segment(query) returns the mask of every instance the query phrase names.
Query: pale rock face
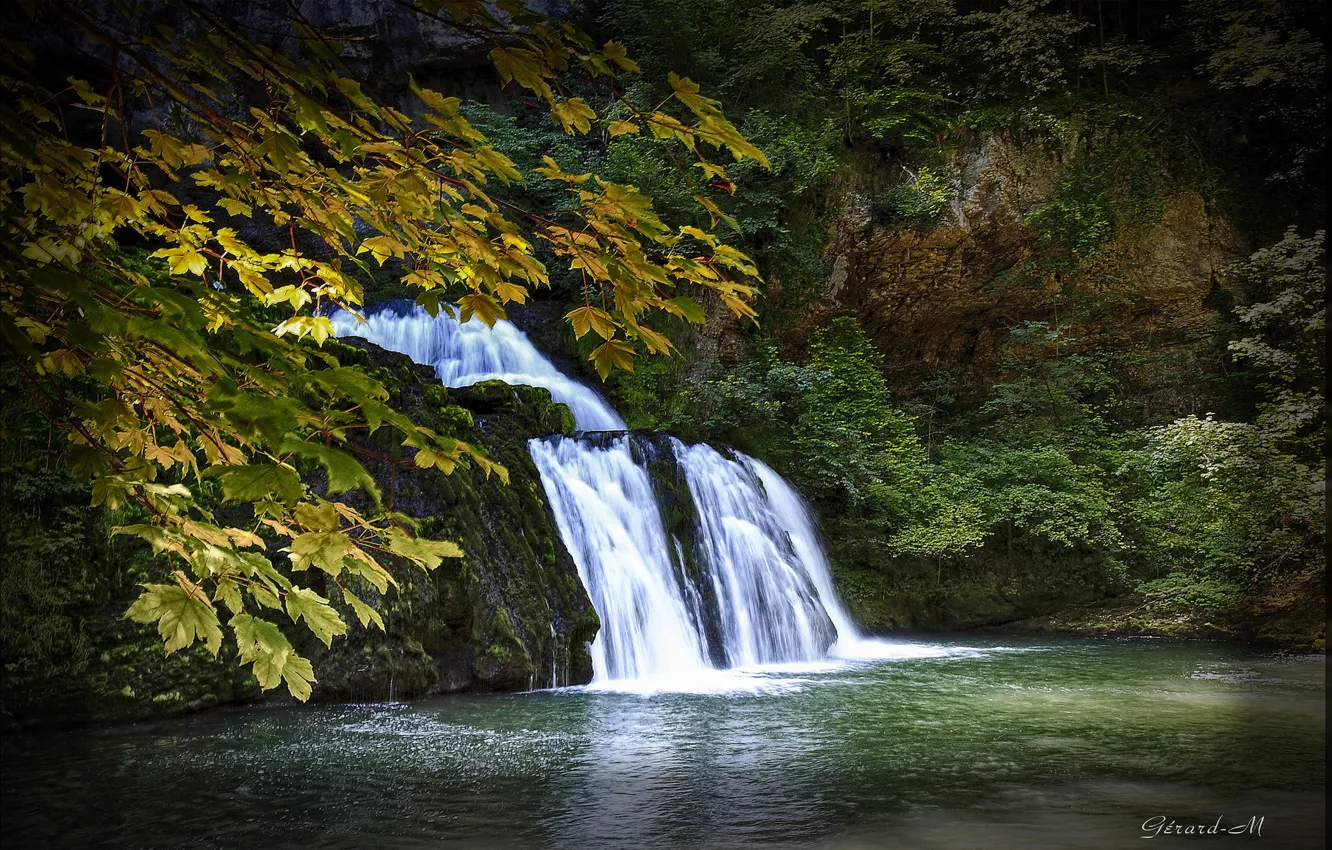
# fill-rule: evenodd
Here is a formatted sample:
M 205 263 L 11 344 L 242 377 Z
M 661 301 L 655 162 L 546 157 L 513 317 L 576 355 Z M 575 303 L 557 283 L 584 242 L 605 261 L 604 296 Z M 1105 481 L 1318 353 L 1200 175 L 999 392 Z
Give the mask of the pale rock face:
M 1033 254 L 1035 233 L 1023 227 L 1024 218 L 1049 200 L 1083 151 L 1075 139 L 1053 148 L 1019 143 L 1005 133 L 991 133 L 960 151 L 954 163 L 961 176 L 961 193 L 946 221 L 927 233 L 874 224 L 865 213 L 863 188 L 848 189 L 844 216 L 834 224 L 826 255 L 828 278 L 820 298 L 811 304 L 797 326 L 777 329 L 788 346 L 803 348 L 813 331 L 837 315 L 855 315 L 885 356 L 889 379 L 897 390 L 910 393 L 919 383 L 944 370 L 983 380 L 997 368 L 999 352 L 1012 328 L 1028 320 L 1051 320 L 1037 300 L 1041 293 L 1000 284 L 995 278 Z M 1128 297 L 1123 320 L 1163 338 L 1182 338 L 1204 332 L 1213 312 L 1204 302 L 1218 286 L 1217 270 L 1243 255 L 1245 247 L 1231 224 L 1208 209 L 1202 195 L 1187 189 L 1164 199 L 1162 215 L 1147 222 L 1121 222 L 1118 234 L 1097 269 L 1101 283 Z
M 1164 329 L 1195 333 L 1207 332 L 1212 313 L 1202 302 L 1219 283 L 1217 273 L 1243 255 L 1245 246 L 1233 226 L 1210 211 L 1203 195 L 1193 191 L 1184 191 L 1167 198 L 1160 220 L 1145 227 L 1128 230 L 1115 243 L 1123 257 L 1122 266 L 1144 297 L 1157 310 L 1150 320 Z

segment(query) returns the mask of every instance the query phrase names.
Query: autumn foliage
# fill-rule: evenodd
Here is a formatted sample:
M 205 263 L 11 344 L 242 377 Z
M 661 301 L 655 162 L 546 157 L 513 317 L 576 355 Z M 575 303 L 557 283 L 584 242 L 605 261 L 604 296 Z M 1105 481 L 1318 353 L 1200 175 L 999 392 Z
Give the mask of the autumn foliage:
M 567 315 L 575 334 L 601 338 L 591 357 L 600 375 L 632 367 L 636 355 L 671 353 L 672 342 L 645 322 L 655 312 L 702 322 L 703 310 L 685 292 L 710 289 L 734 314 L 751 317 L 757 272 L 747 255 L 725 243 L 719 227 L 731 223 L 710 194 L 735 190 L 716 154 L 768 163 L 691 80 L 670 76 L 671 95 L 658 104 L 637 105 L 620 96 L 619 78 L 638 69 L 619 43 L 596 44 L 572 26 L 535 19 L 519 3 L 419 0 L 405 12 L 430 17 L 487 51 L 501 81 L 543 104 L 565 133 L 647 134 L 674 144 L 679 176 L 713 227 L 671 226 L 636 187 L 563 171 L 553 160 L 525 175 L 462 115 L 460 101 L 411 83 L 421 114 L 414 118 L 383 102 L 342 64 L 338 43 L 297 17 L 287 22 L 296 38 L 279 51 L 247 36 L 203 3 L 170 0 L 174 28 L 106 4 L 36 3 L 28 10 L 31 26 L 78 33 L 93 73 L 52 82 L 27 46 L 6 43 L 0 140 L 0 334 L 38 407 L 69 440 L 73 471 L 92 484 L 95 505 L 137 505 L 147 520 L 118 529 L 146 541 L 168 566 L 162 583 L 148 583 L 127 616 L 157 625 L 169 653 L 200 641 L 217 653 L 227 629 L 264 689 L 284 683 L 297 698 L 308 699 L 314 672 L 273 620 L 301 623 L 327 645 L 348 627 L 328 598 L 303 585 L 300 574 L 319 571 L 364 626 L 384 627 L 379 613 L 346 586 L 353 575 L 384 594 L 397 583 L 385 555 L 431 570 L 463 553 L 454 543 L 417 538 L 410 519 L 384 508 L 353 437 L 392 428 L 415 465 L 448 473 L 466 464 L 505 477 L 480 449 L 423 428 L 390 407 L 384 387 L 319 348 L 332 331 L 327 309 L 359 310 L 372 264 L 398 267 L 424 307 L 492 323 L 549 281 L 537 244 L 582 276 L 585 304 Z M 568 193 L 559 211 L 527 210 L 490 195 L 491 187 L 531 180 L 552 180 Z M 617 117 L 600 116 L 582 98 L 567 96 L 563 81 L 577 77 L 609 88 Z M 222 501 L 253 509 L 213 511 L 197 494 L 208 479 L 219 479 Z M 125 244 L 149 245 L 152 269 L 126 260 Z M 362 489 L 373 509 L 359 511 L 338 497 Z

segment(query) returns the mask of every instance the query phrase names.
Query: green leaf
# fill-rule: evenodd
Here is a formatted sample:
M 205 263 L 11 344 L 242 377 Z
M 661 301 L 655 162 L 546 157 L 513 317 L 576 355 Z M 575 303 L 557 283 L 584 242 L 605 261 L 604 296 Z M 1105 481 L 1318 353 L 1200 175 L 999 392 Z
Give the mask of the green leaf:
M 282 610 L 282 604 L 280 599 L 267 587 L 262 584 L 255 583 L 250 585 L 249 592 L 257 602 L 266 607 L 278 610 Z
M 344 599 L 352 608 L 363 627 L 367 627 L 373 622 L 381 631 L 385 631 L 384 623 L 380 613 L 364 602 L 351 592 L 343 588 L 342 592 Z
M 604 339 L 609 339 L 614 335 L 615 327 L 611 316 L 603 310 L 589 306 L 584 306 L 571 311 L 564 316 L 571 321 L 577 338 L 581 338 L 591 330 L 595 332 Z
M 294 454 L 316 460 L 325 470 L 327 475 L 327 493 L 331 495 L 341 493 L 360 487 L 377 499 L 379 494 L 374 479 L 356 459 L 349 454 L 339 449 L 290 436 L 282 444 L 280 451 L 284 454 Z
M 308 700 L 312 690 L 311 685 L 315 680 L 312 667 L 307 660 L 296 654 L 290 643 L 274 623 L 238 613 L 229 622 L 236 638 L 241 664 L 252 663 L 254 673 L 262 689 L 268 691 L 284 681 L 292 695 L 302 702 Z
M 455 458 L 427 448 L 420 448 L 412 458 L 417 467 L 424 468 L 438 467 L 444 474 L 451 474 L 457 463 Z
M 478 163 L 501 178 L 503 183 L 522 182 L 522 174 L 517 169 L 512 160 L 489 145 L 483 145 L 474 149 L 473 154 L 476 158 Z
M 287 686 L 290 693 L 301 702 L 307 701 L 312 693 L 312 683 L 316 681 L 311 663 L 303 657 L 293 652 L 286 657 L 286 661 L 281 670 L 282 679 Z
M 325 645 L 330 647 L 334 636 L 347 633 L 347 626 L 334 609 L 328 604 L 329 600 L 309 589 L 294 587 L 286 594 L 286 608 L 293 621 L 304 619 L 306 625 Z
M 612 339 L 606 341 L 593 352 L 589 358 L 593 361 L 598 373 L 604 381 L 613 370 L 617 368 L 632 372 L 634 353 L 632 347 L 622 340 Z
M 493 297 L 479 293 L 471 293 L 458 299 L 460 310 L 460 321 L 465 322 L 470 320 L 474 317 L 478 318 L 488 326 L 493 326 L 496 321 L 506 318 L 503 308 Z
M 450 541 L 436 541 L 413 538 L 397 527 L 388 529 L 389 550 L 393 553 L 409 559 L 429 569 L 435 569 L 441 564 L 443 558 L 462 558 L 465 553 L 457 544 Z
M 147 624 L 157 622 L 159 633 L 165 641 L 165 649 L 168 654 L 193 644 L 196 639 L 203 641 L 210 652 L 216 655 L 220 647 L 222 635 L 218 618 L 214 609 L 202 594 L 192 595 L 179 585 L 144 584 L 145 591 L 126 612 L 126 617 L 140 623 Z
M 450 116 L 456 114 L 461 103 L 460 99 L 456 97 L 446 97 L 430 89 L 420 87 L 409 73 L 409 85 L 411 89 L 421 100 L 426 106 L 438 113 Z
M 291 586 L 290 580 L 276 569 L 266 557 L 254 552 L 240 552 L 239 557 L 248 576 L 258 575 L 270 588 L 280 588 L 284 589 Z
M 378 235 L 365 239 L 357 250 L 357 254 L 369 251 L 381 266 L 388 260 L 392 258 L 400 258 L 405 256 L 404 248 L 401 242 L 387 235 Z
M 424 292 L 416 297 L 415 303 L 425 309 L 431 318 L 436 318 L 439 314 L 441 306 L 441 300 L 439 292 Z
M 490 52 L 490 57 L 503 82 L 515 81 L 520 85 L 538 94 L 549 102 L 553 102 L 553 93 L 545 79 L 542 67 L 536 54 L 524 48 L 515 48 L 497 47 Z
M 316 504 L 305 502 L 295 506 L 293 513 L 302 530 L 327 532 L 337 530 L 340 526 L 340 520 L 334 502 L 323 502 Z
M 250 217 L 252 212 L 252 207 L 248 204 L 231 198 L 223 197 L 218 200 L 217 205 L 221 207 L 231 216 L 241 215 L 246 217 Z
M 556 103 L 551 109 L 552 117 L 556 123 L 562 127 L 566 133 L 571 135 L 576 131 L 580 133 L 585 133 L 589 131 L 591 126 L 591 120 L 595 120 L 597 114 L 580 98 L 573 98 L 568 100 Z
M 133 535 L 149 542 L 155 555 L 160 554 L 168 549 L 169 544 L 175 539 L 161 526 L 146 524 L 136 524 L 134 525 L 120 526 L 113 528 L 111 532 L 112 536 L 125 535 Z
M 298 472 L 287 466 L 280 466 L 270 463 L 254 463 L 242 466 L 216 466 L 204 471 L 205 477 L 222 476 L 223 500 L 230 502 L 249 502 L 258 500 L 273 492 L 284 503 L 290 504 L 299 500 L 304 494 L 304 487 Z
M 607 41 L 603 48 L 603 54 L 623 70 L 631 72 L 639 72 L 639 65 L 633 60 L 628 57 L 626 49 L 624 45 L 615 41 Z
M 272 332 L 276 335 L 294 334 L 298 339 L 308 336 L 314 338 L 317 344 L 321 344 L 330 337 L 334 335 L 334 328 L 330 318 L 319 316 L 292 316 L 273 328 Z
M 389 572 L 379 565 L 376 560 L 363 550 L 359 550 L 343 561 L 344 568 L 348 574 L 360 576 L 371 584 L 381 594 L 386 593 L 390 585 L 397 586 L 397 582 Z
M 683 318 L 692 323 L 705 323 L 706 317 L 703 308 L 692 299 L 685 296 L 681 296 L 665 301 L 668 311 Z
M 239 613 L 244 609 L 239 586 L 230 577 L 224 577 L 218 580 L 214 601 L 222 601 L 233 614 Z
M 338 576 L 343 568 L 343 558 L 353 551 L 354 545 L 346 533 L 341 531 L 321 531 L 301 534 L 293 538 L 290 548 L 292 555 L 293 569 L 300 570 L 307 569 L 311 563 L 334 577 Z

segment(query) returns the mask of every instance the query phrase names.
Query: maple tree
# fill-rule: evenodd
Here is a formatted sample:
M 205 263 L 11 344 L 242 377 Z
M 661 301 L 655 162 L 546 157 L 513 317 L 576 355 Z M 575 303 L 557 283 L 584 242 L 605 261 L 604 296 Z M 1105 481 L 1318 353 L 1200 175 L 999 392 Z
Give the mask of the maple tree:
M 534 248 L 539 241 L 582 276 L 585 304 L 567 314 L 575 335 L 601 338 L 590 358 L 603 378 L 641 353 L 669 354 L 672 342 L 645 322 L 655 312 L 701 323 L 704 310 L 680 290 L 688 285 L 711 290 L 734 314 L 753 318 L 755 265 L 722 238 L 721 224 L 734 226 L 712 196 L 735 188 L 718 156 L 768 162 L 691 80 L 670 75 L 671 95 L 653 106 L 631 104 L 616 83 L 638 67 L 617 42 L 598 45 L 572 25 L 543 20 L 512 0 L 491 4 L 466 0 L 399 2 L 400 12 L 427 16 L 487 52 L 502 81 L 536 98 L 565 133 L 647 134 L 672 144 L 685 160 L 678 172 L 712 227 L 670 226 L 636 187 L 563 171 L 552 159 L 525 175 L 462 115 L 460 100 L 410 83 L 423 112 L 415 120 L 374 95 L 341 61 L 338 43 L 296 15 L 288 21 L 296 44 L 280 50 L 249 38 L 202 2 L 168 0 L 177 26 L 154 25 L 143 10 L 69 1 L 28 4 L 29 25 L 77 32 L 97 73 L 50 83 L 25 45 L 6 41 L 0 111 L 0 332 L 39 409 L 68 437 L 71 469 L 92 485 L 94 506 L 137 505 L 147 520 L 116 529 L 143 539 L 171 566 L 168 581 L 147 584 L 126 616 L 158 627 L 168 653 L 200 642 L 216 654 L 228 629 L 265 690 L 283 683 L 297 699 L 308 699 L 315 672 L 270 617 L 302 624 L 327 645 L 349 628 L 328 599 L 294 581 L 297 572 L 321 572 L 364 626 L 384 627 L 380 614 L 347 587 L 354 575 L 383 594 L 397 584 L 385 555 L 431 570 L 464 553 L 455 543 L 417 538 L 410 518 L 387 509 L 360 460 L 355 436 L 393 428 L 415 465 L 448 473 L 463 465 L 506 477 L 481 449 L 421 427 L 390 406 L 386 388 L 319 347 L 333 333 L 328 309 L 358 310 L 371 263 L 396 265 L 424 308 L 493 323 L 550 279 Z M 563 210 L 532 212 L 490 195 L 489 185 L 551 180 L 568 191 Z M 574 76 L 609 87 L 616 117 L 600 115 L 562 82 Z M 254 521 L 247 525 L 207 506 L 198 491 L 217 478 L 223 502 L 252 506 Z M 121 250 L 127 240 L 149 243 L 163 267 L 146 271 Z M 360 511 L 339 496 L 359 488 L 370 507 Z M 277 233 L 288 247 L 259 247 Z M 319 487 L 301 470 L 322 468 Z M 74 379 L 94 390 L 67 392 Z

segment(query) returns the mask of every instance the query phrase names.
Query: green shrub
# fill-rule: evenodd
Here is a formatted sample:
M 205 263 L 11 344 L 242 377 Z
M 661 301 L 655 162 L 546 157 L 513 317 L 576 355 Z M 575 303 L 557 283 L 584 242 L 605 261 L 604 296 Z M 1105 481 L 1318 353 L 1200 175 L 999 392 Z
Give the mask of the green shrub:
M 905 226 L 917 230 L 930 230 L 951 217 L 953 206 L 960 194 L 960 177 L 956 169 L 951 167 L 933 168 L 922 165 L 910 181 L 888 188 L 872 200 L 872 213 L 877 221 L 884 224 Z

